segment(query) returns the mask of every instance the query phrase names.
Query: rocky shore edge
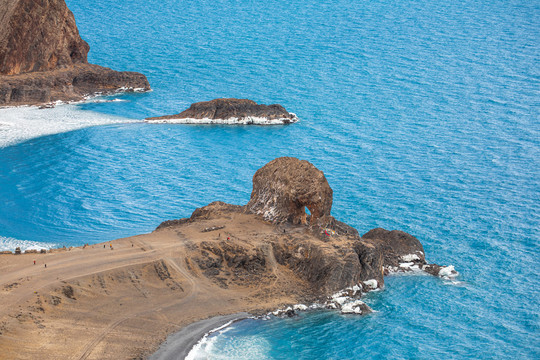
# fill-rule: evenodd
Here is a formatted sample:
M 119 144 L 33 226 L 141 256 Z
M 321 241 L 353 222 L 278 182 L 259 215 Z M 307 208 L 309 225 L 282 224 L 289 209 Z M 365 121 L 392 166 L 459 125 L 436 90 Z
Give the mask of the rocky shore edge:
M 9 356 L 24 359 L 57 359 L 75 353 L 82 358 L 89 356 L 102 359 L 145 358 L 154 354 L 167 337 L 203 319 L 242 312 L 255 316 L 295 316 L 297 312 L 313 309 L 329 309 L 346 314 L 367 315 L 372 311 L 362 300 L 363 294 L 384 289 L 385 276 L 397 272 L 409 273 L 422 272 L 441 277 L 458 275 L 453 268 L 427 263 L 421 242 L 413 236 L 398 230 L 373 229 L 361 236 L 356 229 L 332 217 L 333 192 L 323 173 L 308 161 L 287 157 L 272 160 L 255 173 L 250 201 L 245 205 L 233 205 L 218 201 L 195 210 L 189 218 L 165 221 L 151 233 L 83 247 L 52 249 L 36 256 L 22 254 L 0 256 L 0 282 L 5 302 L 0 315 L 0 345 Z M 193 330 L 189 342 L 176 342 L 192 345 L 217 325 L 214 318 L 208 327 Z M 64 337 L 70 346 L 56 340 Z M 24 342 L 24 355 L 19 351 Z M 43 343 L 48 343 L 45 353 Z
M 376 228 L 360 236 L 355 229 L 333 218 L 331 214 L 332 190 L 322 172 L 306 161 L 286 157 L 273 160 L 257 171 L 253 178 L 253 189 L 250 201 L 244 206 L 215 202 L 194 211 L 191 217 L 163 222 L 154 232 L 176 229 L 202 221 L 213 223 L 212 219 L 233 217 L 241 213 L 256 214 L 275 226 L 282 235 L 281 239 L 266 237 L 266 244 L 250 249 L 228 246 L 228 253 L 222 252 L 230 238 L 217 244 L 201 243 L 199 247 L 193 243 L 192 260 L 204 275 L 226 288 L 231 285 L 221 276 L 232 271 L 246 272 L 251 280 L 258 281 L 261 271 L 266 268 L 268 257 L 274 257 L 278 265 L 290 269 L 303 281 L 308 283 L 302 302 L 294 304 L 286 304 L 272 311 L 262 310 L 249 316 L 254 318 L 281 317 L 292 317 L 303 311 L 327 309 L 338 311 L 342 314 L 366 315 L 374 311 L 361 299 L 367 292 L 383 290 L 385 276 L 397 273 L 423 273 L 449 280 L 459 275 L 453 266 L 443 266 L 427 263 L 421 242 L 413 236 L 402 231 Z M 194 346 L 193 334 L 187 343 L 184 328 L 178 333 L 174 334 L 149 358 L 155 360 L 173 359 L 165 354 L 172 354 L 183 346 L 190 346 L 189 350 L 182 353 L 184 358 Z M 226 325 L 227 321 L 222 316 L 201 322 L 214 325 L 196 333 L 202 341 L 212 332 Z M 203 228 L 202 232 L 226 231 L 227 226 L 215 226 Z M 305 208 L 309 208 L 311 216 L 306 214 Z M 235 320 L 249 317 L 245 314 Z
M 55 102 L 73 102 L 85 100 L 92 96 L 103 95 L 110 95 L 125 92 L 145 92 L 151 90 L 149 83 L 144 75 L 136 72 L 120 72 L 94 64 L 78 64 L 67 68 L 50 71 L 16 75 L 0 75 L 0 107 L 8 106 L 35 105 L 41 105 L 45 107 L 53 107 Z
M 278 104 L 266 105 L 262 104 L 258 104 L 254 101 L 248 99 L 220 98 L 209 101 L 194 103 L 187 109 L 178 114 L 146 118 L 144 122 L 151 123 L 166 123 L 189 124 L 223 124 L 246 125 L 277 125 L 290 124 L 299 121 L 298 117 L 294 113 L 290 113 L 282 106 Z

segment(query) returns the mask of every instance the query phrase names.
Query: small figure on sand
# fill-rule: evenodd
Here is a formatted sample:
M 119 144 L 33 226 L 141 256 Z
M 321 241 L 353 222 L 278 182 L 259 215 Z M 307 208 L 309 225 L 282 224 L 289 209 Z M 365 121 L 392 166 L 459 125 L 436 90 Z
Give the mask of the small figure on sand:
M 36 265 L 36 260 L 33 260 L 33 264 Z
M 44 267 L 47 268 L 47 264 L 44 264 Z

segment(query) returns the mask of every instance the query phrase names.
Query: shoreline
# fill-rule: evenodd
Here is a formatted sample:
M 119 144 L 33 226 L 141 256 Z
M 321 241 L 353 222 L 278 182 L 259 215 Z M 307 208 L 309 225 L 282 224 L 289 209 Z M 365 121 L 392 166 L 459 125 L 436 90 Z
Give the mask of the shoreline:
M 382 259 L 379 241 L 384 241 L 395 251 L 387 261 L 389 266 L 403 258 L 411 261 L 415 245 L 423 252 L 417 265 L 424 265 L 423 251 L 418 240 L 407 233 L 375 229 L 365 234 L 365 239 L 357 235 L 331 233 L 331 239 L 323 238 L 304 225 L 277 226 L 251 213 L 244 212 L 244 206 L 215 202 L 193 212 L 190 218 L 166 222 L 151 233 L 86 246 L 47 252 L 39 256 L 0 256 L 0 294 L 4 306 L 0 310 L 0 347 L 8 358 L 53 360 L 75 356 L 80 359 L 172 359 L 185 358 L 197 343 L 208 333 L 232 321 L 281 309 L 285 314 L 317 301 L 346 313 L 364 314 L 370 310 L 359 298 L 363 292 L 384 286 L 382 261 L 375 263 L 380 269 L 366 272 L 359 267 L 359 259 Z M 395 235 L 406 244 L 393 245 Z M 345 224 L 335 222 L 346 230 Z M 310 249 L 310 255 L 303 249 Z
M 235 314 L 215 316 L 189 324 L 178 331 L 169 335 L 165 341 L 160 346 L 157 351 L 148 357 L 148 360 L 170 360 L 185 359 L 194 348 L 205 336 L 214 332 L 226 325 L 229 326 L 233 323 L 247 318 L 251 316 L 249 313 L 244 312 L 234 313 Z

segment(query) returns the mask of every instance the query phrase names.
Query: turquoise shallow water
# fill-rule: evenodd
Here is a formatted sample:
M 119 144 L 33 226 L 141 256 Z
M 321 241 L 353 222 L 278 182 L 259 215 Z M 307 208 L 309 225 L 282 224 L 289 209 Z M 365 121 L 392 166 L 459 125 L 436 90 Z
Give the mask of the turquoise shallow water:
M 100 126 L 36 138 L 0 149 L 0 234 L 4 246 L 23 240 L 62 245 L 78 245 L 149 232 L 163 220 L 188 216 L 195 208 L 216 200 L 242 204 L 248 202 L 254 171 L 277 156 L 293 156 L 308 160 L 324 171 L 334 191 L 333 215 L 365 232 L 374 227 L 405 230 L 422 240 L 429 261 L 454 265 L 461 274 L 458 285 L 423 276 L 388 278 L 385 290 L 367 298 L 376 313 L 362 318 L 343 317 L 333 313 L 314 313 L 290 320 L 245 321 L 217 337 L 205 356 L 212 358 L 424 358 L 540 358 L 539 279 L 538 270 L 540 210 L 539 34 L 540 5 L 533 1 L 461 1 L 445 4 L 428 1 L 323 1 L 201 1 L 184 5 L 174 1 L 136 0 L 127 5 L 111 1 L 88 2 L 68 0 L 82 35 L 91 44 L 90 61 L 121 70 L 135 70 L 147 74 L 154 92 L 120 97 L 125 102 L 83 104 L 76 107 L 77 114 L 118 115 L 132 119 L 179 112 L 193 102 L 222 97 L 250 98 L 263 103 L 280 103 L 300 117 L 301 123 L 277 127 L 148 125 L 140 122 Z

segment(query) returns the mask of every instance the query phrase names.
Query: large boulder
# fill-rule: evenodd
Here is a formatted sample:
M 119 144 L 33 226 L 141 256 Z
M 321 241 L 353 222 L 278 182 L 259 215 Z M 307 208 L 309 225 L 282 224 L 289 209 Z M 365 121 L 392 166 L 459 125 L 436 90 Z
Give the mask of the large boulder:
M 0 74 L 12 75 L 29 72 L 46 71 L 82 63 L 87 63 L 87 55 L 90 47 L 80 36 L 75 21 L 74 15 L 68 8 L 64 0 L 0 0 Z
M 326 179 L 323 172 L 307 161 L 289 157 L 281 157 L 270 162 L 256 172 L 253 178 L 253 188 L 250 200 L 247 205 L 247 210 L 262 216 L 265 220 L 277 223 L 308 224 L 306 209 L 311 213 L 309 224 L 323 226 L 334 219 L 330 216 L 333 198 L 333 192 Z

